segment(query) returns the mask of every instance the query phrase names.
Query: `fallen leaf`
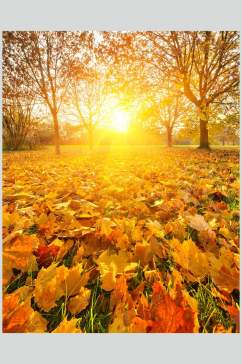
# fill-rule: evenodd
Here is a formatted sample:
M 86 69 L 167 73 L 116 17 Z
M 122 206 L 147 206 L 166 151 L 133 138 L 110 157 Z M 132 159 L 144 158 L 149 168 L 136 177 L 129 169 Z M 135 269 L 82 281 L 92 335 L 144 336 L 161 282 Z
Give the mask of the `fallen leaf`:
M 78 319 L 73 318 L 69 320 L 65 317 L 63 321 L 58 325 L 56 329 L 51 332 L 54 333 L 82 333 L 81 329 L 77 327 L 77 325 Z
M 91 292 L 90 290 L 82 286 L 79 292 L 76 296 L 70 298 L 69 301 L 68 306 L 68 310 L 74 315 L 81 312 L 82 311 L 88 306 L 90 298 Z

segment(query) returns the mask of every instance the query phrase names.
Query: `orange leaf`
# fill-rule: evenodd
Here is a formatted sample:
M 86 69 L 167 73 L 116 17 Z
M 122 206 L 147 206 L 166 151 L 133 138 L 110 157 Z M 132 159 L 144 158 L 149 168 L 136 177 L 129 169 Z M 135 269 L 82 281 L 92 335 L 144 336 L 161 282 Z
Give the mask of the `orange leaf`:
M 165 291 L 164 287 L 158 282 L 153 283 L 153 293 L 152 298 L 151 313 L 153 320 L 150 330 L 150 332 L 170 332 L 174 333 L 183 332 L 194 332 L 195 326 L 194 318 L 195 318 L 193 310 L 188 306 L 177 304 L 176 300 L 172 299 L 169 294 Z
M 81 329 L 76 327 L 78 319 L 76 319 L 72 318 L 72 319 L 68 321 L 66 317 L 65 317 L 63 321 L 60 323 L 56 329 L 51 332 L 54 333 L 80 333 L 82 332 Z
M 68 310 L 74 315 L 82 311 L 88 306 L 90 298 L 91 292 L 90 290 L 84 287 L 81 287 L 79 294 L 69 299 Z

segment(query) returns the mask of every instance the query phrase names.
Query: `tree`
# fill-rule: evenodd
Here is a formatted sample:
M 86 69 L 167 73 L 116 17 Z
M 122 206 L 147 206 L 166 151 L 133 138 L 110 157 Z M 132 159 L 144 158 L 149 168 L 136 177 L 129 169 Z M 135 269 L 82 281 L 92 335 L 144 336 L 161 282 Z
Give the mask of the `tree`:
M 156 104 L 155 107 L 157 109 L 156 116 L 155 124 L 161 131 L 165 129 L 167 137 L 167 146 L 170 147 L 172 146 L 173 138 L 173 134 L 174 130 L 181 127 L 186 118 L 189 111 L 189 107 L 185 98 L 181 92 L 179 88 L 175 87 L 170 80 L 163 81 L 163 89 L 157 89 L 154 93 L 153 98 Z
M 239 110 L 239 96 L 228 96 L 224 95 L 226 96 L 216 104 L 214 104 L 211 114 L 211 121 L 209 131 L 215 143 L 222 143 L 222 145 L 229 144 L 238 144 L 239 142 L 240 113 Z
M 59 124 L 58 115 L 70 82 L 72 73 L 75 72 L 75 64 L 80 44 L 80 34 L 77 32 L 31 32 L 27 31 L 23 32 L 17 31 L 12 32 L 3 32 L 3 67 L 4 71 L 12 73 L 19 84 L 24 84 L 28 89 L 45 102 L 48 107 L 53 120 L 55 144 L 56 153 L 60 154 L 60 147 Z
M 17 150 L 24 145 L 28 137 L 33 129 L 34 122 L 32 114 L 33 106 L 33 99 L 22 100 L 19 98 L 15 97 L 10 99 L 4 99 L 3 106 L 3 142 L 6 148 L 13 150 Z
M 69 90 L 70 94 L 70 100 L 67 112 L 75 117 L 86 130 L 88 135 L 88 143 L 91 150 L 93 149 L 94 141 L 94 132 L 102 117 L 104 110 L 104 102 L 106 94 L 105 87 L 105 75 L 96 68 L 91 69 L 93 70 L 89 70 L 89 74 L 84 77 L 86 78 L 81 77 L 79 79 L 76 75 L 72 82 Z
M 200 148 L 209 148 L 208 133 L 209 110 L 212 104 L 224 94 L 233 92 L 238 89 L 239 81 L 239 35 L 237 31 L 205 32 L 172 32 L 151 32 L 141 33 L 143 38 L 146 37 L 150 46 L 150 52 L 147 52 L 147 62 L 151 63 L 165 72 L 183 85 L 184 94 L 197 108 L 200 120 Z M 152 52 L 152 58 L 148 55 Z

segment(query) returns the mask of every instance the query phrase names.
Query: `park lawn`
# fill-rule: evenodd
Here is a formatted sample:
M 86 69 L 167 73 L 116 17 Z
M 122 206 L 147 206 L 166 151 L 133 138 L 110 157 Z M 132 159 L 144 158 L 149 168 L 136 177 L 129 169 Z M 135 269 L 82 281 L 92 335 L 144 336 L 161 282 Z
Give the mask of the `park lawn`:
M 52 146 L 36 151 L 3 153 L 3 332 L 10 332 L 233 332 L 239 332 L 239 148 L 215 149 L 211 152 L 198 151 L 194 148 L 167 148 L 158 146 L 116 147 L 99 146 L 90 152 L 87 147 L 63 146 L 61 156 L 55 156 Z

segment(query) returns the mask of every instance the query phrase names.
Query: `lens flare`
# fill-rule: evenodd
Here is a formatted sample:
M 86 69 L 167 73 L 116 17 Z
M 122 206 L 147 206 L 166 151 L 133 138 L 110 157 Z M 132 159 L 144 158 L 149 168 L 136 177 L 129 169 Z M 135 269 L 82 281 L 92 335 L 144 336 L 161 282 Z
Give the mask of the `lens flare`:
M 124 133 L 128 131 L 130 119 L 129 118 L 129 114 L 126 112 L 122 110 L 117 110 L 112 114 L 111 119 L 111 128 L 119 132 Z

